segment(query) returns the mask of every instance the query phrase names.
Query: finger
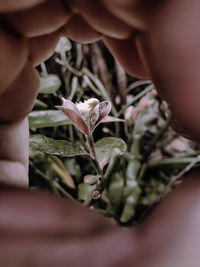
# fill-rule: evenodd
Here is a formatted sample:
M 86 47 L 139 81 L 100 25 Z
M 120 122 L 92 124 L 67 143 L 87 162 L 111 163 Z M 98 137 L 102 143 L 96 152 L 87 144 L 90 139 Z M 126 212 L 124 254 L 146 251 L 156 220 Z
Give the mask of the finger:
M 104 42 L 110 51 L 113 55 L 119 62 L 121 65 L 127 72 L 135 77 L 146 79 L 149 79 L 149 74 L 146 69 L 141 60 L 139 55 L 138 50 L 135 44 L 135 38 L 133 35 L 132 37 L 126 40 L 119 40 L 111 38 L 105 37 L 103 39 Z
M 64 34 L 68 37 L 77 42 L 84 43 L 90 43 L 98 40 L 101 38 L 101 34 L 99 33 L 95 30 L 80 16 L 76 14 L 74 14 L 68 22 L 63 28 L 63 34 Z
M 11 236 L 37 237 L 39 239 L 46 237 L 52 237 L 61 236 L 71 238 L 83 238 L 87 236 L 99 234 L 102 232 L 107 232 L 111 229 L 116 229 L 116 227 L 99 214 L 86 208 L 80 206 L 68 200 L 63 200 L 56 198 L 49 194 L 7 188 L 0 188 L 0 229 L 1 237 L 5 236 Z
M 35 99 L 37 95 L 39 84 L 39 76 L 37 72 L 29 61 L 18 76 L 12 83 L 5 91 L 4 93 L 0 95 L 0 107 L 1 105 L 0 114 L 0 120 L 3 124 L 3 122 L 12 122 L 20 120 L 24 118 L 31 110 L 33 106 Z
M 83 266 L 83 262 L 88 266 L 120 266 L 127 256 L 131 255 L 134 251 L 132 239 L 134 235 L 125 232 L 109 222 L 105 218 L 91 210 L 76 205 L 70 201 L 64 201 L 43 193 L 30 192 L 21 190 L 1 188 L 0 201 L 0 230 L 1 236 L 0 245 L 1 249 L 0 254 L 0 260 L 6 266 L 20 267 L 27 266 L 26 257 L 35 267 L 46 266 L 70 266 L 79 267 Z
M 131 235 L 121 230 L 120 232 L 109 233 L 100 235 L 95 238 L 88 237 L 84 239 L 78 238 L 73 239 L 63 238 L 47 239 L 43 240 L 27 239 L 8 239 L 6 240 L 1 238 L 0 243 L 1 250 L 0 253 L 0 261 L 4 263 L 4 266 L 15 267 L 25 267 L 30 266 L 30 261 L 32 266 L 37 267 L 52 267 L 56 266 L 61 267 L 71 266 L 76 267 L 82 267 L 83 265 L 89 267 L 107 267 L 132 266 L 132 260 L 129 256 L 134 254 L 133 243 L 131 239 Z
M 37 37 L 32 38 L 28 38 L 29 58 L 35 67 L 36 66 L 47 59 L 53 54 L 57 43 L 62 34 L 62 30 L 60 28 L 59 30 L 50 34 L 45 35 Z
M 57 30 L 61 27 L 67 22 L 71 15 L 71 13 L 65 9 L 63 5 L 60 0 L 53 1 L 49 0 L 31 9 L 24 11 L 6 15 L 4 18 L 15 30 L 19 32 L 26 37 L 34 37 L 42 35 L 49 34 Z
M 36 5 L 43 3 L 46 0 L 28 0 L 30 1 L 24 0 L 17 0 L 19 1 L 13 0 L 7 0 L 5 1 L 1 1 L 0 4 L 0 13 L 4 13 L 13 12 L 20 10 L 24 10 L 35 6 Z
M 200 92 L 199 88 L 200 80 L 199 70 L 200 68 L 200 54 L 199 50 L 200 38 L 198 31 L 200 9 L 199 2 L 194 0 L 189 4 L 186 0 L 180 5 L 179 1 L 173 1 L 173 3 L 167 4 L 163 7 L 155 17 L 151 24 L 151 32 L 138 35 L 137 42 L 142 49 L 140 48 L 141 56 L 148 67 L 155 84 L 160 93 L 169 103 L 175 118 L 186 134 L 199 141 L 200 135 L 200 126 L 199 122 L 200 112 L 199 106 Z M 185 14 L 185 10 L 187 10 L 187 15 Z
M 16 37 L 1 29 L 0 32 L 0 52 L 1 50 L 0 57 L 1 72 L 0 79 L 0 93 L 2 93 L 8 86 L 17 76 L 25 65 L 28 55 L 28 51 L 26 43 L 26 41 L 17 37 Z
M 0 176 L 0 183 L 18 186 L 21 187 L 28 187 L 28 168 L 29 146 L 29 139 L 28 122 L 26 118 L 24 120 L 10 124 L 0 124 L 0 171 L 1 169 Z
M 124 23 L 117 19 L 108 12 L 106 10 L 99 2 L 99 1 L 88 0 L 84 1 L 80 0 L 75 0 L 71 2 L 69 2 L 69 4 L 71 9 L 76 13 L 80 14 L 80 16 L 84 18 L 88 24 L 92 26 L 95 30 L 105 35 L 115 38 L 120 39 L 124 39 L 128 38 L 131 34 L 132 32 L 132 28 Z
M 151 7 L 155 6 L 154 5 L 153 1 L 151 1 L 148 6 L 148 0 L 147 2 L 139 0 L 125 0 L 127 1 L 116 0 L 108 1 L 104 0 L 100 0 L 101 2 L 108 11 L 115 16 L 125 23 L 139 30 L 144 30 L 148 27 L 147 17 L 149 17 L 149 13 L 151 12 Z
M 179 266 L 186 267 L 191 265 L 194 266 L 198 266 L 200 258 L 199 257 L 199 242 L 200 238 L 199 229 L 200 215 L 199 211 L 200 191 L 200 171 L 198 169 L 188 174 L 187 178 L 169 194 L 164 201 L 163 201 L 146 217 L 144 222 L 140 227 L 140 232 L 138 241 L 140 242 L 140 248 L 138 251 L 138 256 L 141 261 L 141 266 L 146 266 L 145 263 L 148 262 L 148 266 L 152 267 L 155 266 Z

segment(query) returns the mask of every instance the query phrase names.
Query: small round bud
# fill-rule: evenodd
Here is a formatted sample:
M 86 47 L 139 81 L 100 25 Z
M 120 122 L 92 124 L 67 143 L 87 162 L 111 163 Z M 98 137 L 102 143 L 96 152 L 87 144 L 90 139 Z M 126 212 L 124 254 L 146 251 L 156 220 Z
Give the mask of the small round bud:
M 95 190 L 92 194 L 92 198 L 95 200 L 99 199 L 101 196 L 100 192 L 97 190 Z

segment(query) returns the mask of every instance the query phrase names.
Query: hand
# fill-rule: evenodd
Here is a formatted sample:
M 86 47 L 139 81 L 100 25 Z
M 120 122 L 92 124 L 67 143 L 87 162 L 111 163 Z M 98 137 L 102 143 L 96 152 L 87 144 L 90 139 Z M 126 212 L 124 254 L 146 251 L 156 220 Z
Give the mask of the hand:
M 189 81 L 193 78 L 192 71 L 185 73 L 189 67 L 181 64 L 187 60 L 194 63 L 194 57 L 198 55 L 194 41 L 198 39 L 192 30 L 188 46 L 183 45 L 183 50 L 179 51 L 180 40 L 184 40 L 179 21 L 188 25 L 192 13 L 191 23 L 195 23 L 198 2 L 193 1 L 189 7 L 186 0 L 179 10 L 178 0 L 172 3 L 157 7 L 153 5 L 154 12 L 150 12 L 149 20 L 144 15 L 146 10 L 145 6 L 136 6 L 126 9 L 124 4 L 130 4 L 129 0 L 124 1 L 120 11 L 109 10 L 109 4 L 100 5 L 97 11 L 91 1 L 85 2 L 85 6 L 91 8 L 89 14 L 82 5 L 79 11 L 76 3 L 69 1 L 71 11 L 64 9 L 60 1 L 52 1 L 50 6 L 55 5 L 57 12 L 48 13 L 47 1 L 32 0 L 28 2 L 24 0 L 14 1 L 10 0 L 0 5 L 1 19 L 8 24 L 2 24 L 2 31 L 0 43 L 1 54 L 0 61 L 2 68 L 0 76 L 0 100 L 1 106 L 0 115 L 1 127 L 0 160 L 1 174 L 0 179 L 5 183 L 13 184 L 18 180 L 21 185 L 27 184 L 28 138 L 27 122 L 24 118 L 31 108 L 37 93 L 38 81 L 38 75 L 33 67 L 51 54 L 59 37 L 64 31 L 67 35 L 78 38 L 73 27 L 85 30 L 88 34 L 83 32 L 80 36 L 84 42 L 94 40 L 103 36 L 105 42 L 112 52 L 118 59 L 130 72 L 134 73 L 136 64 L 141 67 L 139 76 L 152 77 L 158 88 L 171 103 L 176 115 L 183 124 L 180 111 L 183 107 L 174 89 L 176 84 L 176 73 L 170 70 L 172 66 L 177 73 L 178 82 L 182 85 L 187 97 Z M 4 266 L 13 267 L 33 264 L 33 266 L 82 266 L 118 266 L 133 266 L 144 267 L 149 266 L 176 267 L 198 266 L 199 260 L 199 246 L 198 225 L 200 220 L 199 215 L 199 171 L 192 173 L 184 183 L 171 193 L 146 219 L 143 224 L 138 227 L 125 231 L 108 223 L 101 216 L 77 206 L 68 201 L 63 201 L 42 194 L 7 188 L 2 187 L 0 195 L 0 232 L 1 236 L 0 245 L 0 261 Z M 193 120 L 188 122 L 188 114 L 184 123 L 193 135 L 198 136 L 198 124 L 192 125 Z M 103 14 L 107 10 L 105 24 L 94 14 Z M 122 19 L 128 12 L 135 15 L 133 20 Z M 173 19 L 172 36 L 166 27 Z M 196 101 L 191 108 L 191 114 L 197 114 Z M 37 24 L 36 16 L 31 16 L 32 12 L 40 17 L 41 24 Z M 47 20 L 48 14 L 55 15 L 52 19 L 53 25 Z M 183 12 L 186 8 L 188 12 L 187 17 L 183 19 Z M 191 54 L 187 51 L 186 47 L 192 47 Z M 179 75 L 184 74 L 184 85 Z M 22 16 L 30 22 L 23 23 Z M 194 72 L 195 84 L 196 89 L 197 76 Z M 183 114 L 189 113 L 184 107 Z M 43 19 L 41 9 L 46 15 Z M 183 39 L 174 39 L 177 35 Z M 129 50 L 120 49 L 128 46 Z M 93 17 L 89 16 L 94 9 Z M 113 6 L 118 2 L 113 0 Z M 132 36 L 133 31 L 138 32 Z M 167 64 L 162 64 L 165 59 Z
M 199 104 L 200 92 L 199 87 L 200 77 L 199 73 L 200 65 L 200 59 L 199 46 L 200 38 L 198 32 L 200 9 L 199 1 L 193 0 L 189 2 L 185 0 L 181 2 L 177 0 L 173 1 L 154 1 L 128 0 L 124 1 L 114 0 L 110 1 L 102 0 L 102 2 L 107 9 L 123 21 L 134 27 L 135 33 L 133 37 L 126 41 L 115 41 L 109 38 L 105 38 L 105 42 L 113 53 L 124 67 L 131 73 L 152 79 L 159 92 L 168 102 L 179 127 L 183 129 L 186 134 L 198 141 L 200 134 L 199 118 L 200 114 Z M 132 47 L 132 49 L 126 49 L 126 47 Z
M 9 0 L 0 4 L 0 19 L 1 23 L 0 30 L 0 63 L 2 67 L 0 75 L 0 129 L 0 168 L 1 166 L 0 179 L 0 183 L 12 184 L 20 186 L 28 186 L 28 124 L 25 116 L 31 111 L 37 92 L 39 84 L 39 77 L 37 72 L 34 67 L 46 59 L 51 56 L 58 41 L 61 35 L 69 31 L 75 37 L 79 37 L 79 41 L 83 42 L 96 40 L 100 38 L 100 34 L 93 29 L 84 21 L 66 8 L 61 0 L 50 0 L 46 1 L 42 0 L 33 0 L 29 1 L 21 0 L 17 1 Z
M 127 0 L 123 1 L 119 0 L 108 1 L 104 0 L 95 1 L 89 0 L 73 0 L 68 2 L 72 10 L 80 15 L 95 29 L 104 35 L 103 40 L 114 56 L 129 73 L 136 77 L 152 79 L 159 92 L 169 103 L 179 128 L 183 128 L 184 132 L 195 140 L 199 140 L 200 132 L 200 127 L 198 121 L 200 115 L 199 106 L 200 91 L 199 88 L 199 79 L 200 59 L 199 46 L 200 38 L 198 32 L 199 25 L 200 7 L 199 1 L 193 0 L 189 2 L 185 0 L 180 3 L 180 0 L 170 1 Z M 128 26 L 133 28 L 131 30 Z
M 62 267 L 67 266 L 80 267 L 84 266 L 91 267 L 116 267 L 120 266 L 129 267 L 161 267 L 198 267 L 200 259 L 199 248 L 199 243 L 200 237 L 199 232 L 200 214 L 199 210 L 200 192 L 199 170 L 194 172 L 161 203 L 157 206 L 141 225 L 126 229 L 120 228 L 112 224 L 101 215 L 75 204 L 68 200 L 62 200 L 44 193 L 33 192 L 17 189 L 1 187 L 0 192 L 0 261 L 2 266 L 11 267 L 25 267 L 29 266 L 40 267 L 49 267 L 53 266 Z

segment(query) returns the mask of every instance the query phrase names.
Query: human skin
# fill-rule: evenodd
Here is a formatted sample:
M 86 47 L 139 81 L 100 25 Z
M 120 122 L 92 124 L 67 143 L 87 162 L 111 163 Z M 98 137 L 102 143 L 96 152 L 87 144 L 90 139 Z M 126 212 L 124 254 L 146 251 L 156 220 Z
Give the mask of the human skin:
M 0 46 L 0 62 L 1 66 L 0 81 L 0 169 L 1 167 L 0 180 L 2 184 L 26 186 L 28 182 L 28 128 L 26 116 L 31 109 L 35 99 L 39 82 L 38 75 L 34 67 L 51 55 L 60 36 L 65 35 L 77 41 L 86 42 L 96 41 L 101 38 L 123 67 L 132 75 L 152 79 L 161 95 L 169 102 L 176 119 L 187 134 L 198 140 L 199 136 L 198 110 L 199 82 L 198 72 L 200 61 L 198 48 L 200 38 L 198 32 L 200 5 L 197 0 L 187 1 L 164 1 L 159 4 L 154 0 L 150 6 L 146 1 L 122 0 L 97 1 L 98 9 L 92 0 L 78 0 L 66 2 L 65 9 L 60 1 L 28 0 L 8 1 L 0 3 L 1 23 Z M 200 186 L 198 168 L 188 175 L 182 184 L 178 187 L 147 216 L 141 225 L 125 230 L 113 225 L 100 215 L 72 203 L 68 200 L 61 200 L 44 194 L 31 192 L 20 189 L 2 186 L 0 196 L 0 263 L 5 267 L 28 266 L 44 266 L 103 267 L 111 266 L 164 267 L 198 267 L 200 259 L 199 246 L 200 240 L 198 226 L 200 222 L 199 206 Z M 56 5 L 56 11 L 52 20 L 52 5 Z M 31 14 L 38 14 L 40 20 L 36 20 Z M 105 19 L 98 19 L 104 15 Z

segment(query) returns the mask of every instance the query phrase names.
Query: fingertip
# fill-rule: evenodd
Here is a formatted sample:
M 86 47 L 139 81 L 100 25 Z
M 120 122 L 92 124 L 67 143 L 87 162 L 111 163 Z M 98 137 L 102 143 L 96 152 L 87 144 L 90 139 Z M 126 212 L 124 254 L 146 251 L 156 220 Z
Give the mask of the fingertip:
M 9 33 L 8 32 L 1 29 L 0 32 L 0 51 L 2 51 L 0 54 L 1 75 L 0 78 L 0 95 L 9 85 L 17 76 L 23 68 L 26 63 L 27 58 L 28 56 L 28 52 L 27 43 L 25 39 L 22 39 L 14 36 Z
M 118 61 L 125 70 L 131 75 L 138 78 L 145 79 L 149 79 L 149 74 L 144 66 L 143 62 L 141 60 L 140 56 L 138 52 L 138 49 L 135 42 L 135 36 L 132 36 L 132 37 L 126 40 L 119 40 L 112 38 L 107 37 L 103 37 L 103 40 L 105 44 L 113 55 Z
M 101 38 L 101 34 L 92 28 L 80 15 L 76 14 L 74 14 L 71 18 L 66 24 L 63 28 L 63 34 L 70 38 L 71 39 L 77 42 L 84 43 L 91 43 L 97 41 Z
M 27 63 L 15 80 L 11 84 L 0 97 L 0 107 L 1 105 L 0 114 L 0 121 L 5 123 L 17 121 L 22 120 L 31 110 L 38 92 L 39 84 L 40 83 L 39 76 L 37 70 L 33 66 L 31 62 L 27 62 Z
M 90 26 L 98 32 L 107 36 L 118 39 L 125 39 L 129 37 L 132 33 L 133 29 L 131 27 L 114 16 L 104 8 L 104 7 L 99 1 L 87 0 L 84 1 L 80 0 L 76 0 L 69 3 L 70 4 L 70 8 L 75 14 L 79 14 Z
M 62 34 L 62 29 L 59 29 L 59 30 L 50 34 L 32 38 L 28 38 L 29 58 L 33 65 L 36 66 L 40 64 L 42 62 L 48 59 L 53 54 L 58 41 Z
M 36 37 L 52 33 L 52 32 L 56 31 L 60 28 L 69 20 L 71 16 L 71 12 L 67 10 L 61 2 L 62 1 L 45 1 L 45 2 L 30 9 L 29 10 L 21 11 L 14 13 L 5 15 L 4 18 L 16 31 L 20 33 L 24 36 L 29 38 Z
M 5 1 L 1 1 L 0 4 L 0 13 L 6 13 L 15 12 L 20 10 L 24 10 L 30 8 L 31 8 L 46 1 L 46 0 L 16 0 L 7 0 Z

